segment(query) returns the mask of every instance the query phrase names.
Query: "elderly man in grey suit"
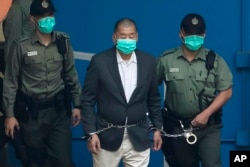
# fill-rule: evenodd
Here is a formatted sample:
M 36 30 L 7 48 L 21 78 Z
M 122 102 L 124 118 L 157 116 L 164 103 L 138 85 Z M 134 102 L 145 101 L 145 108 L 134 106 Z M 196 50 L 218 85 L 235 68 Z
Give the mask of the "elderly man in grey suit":
M 93 156 L 93 166 L 98 167 L 117 167 L 122 159 L 124 167 L 147 167 L 149 163 L 150 151 L 150 140 L 148 132 L 149 120 L 155 128 L 153 135 L 153 141 L 152 150 L 160 150 L 162 143 L 161 135 L 159 130 L 162 126 L 162 121 L 160 109 L 160 96 L 157 83 L 155 60 L 151 55 L 136 49 L 136 45 L 138 38 L 136 23 L 127 17 L 117 21 L 114 28 L 113 39 L 116 46 L 93 56 L 88 68 L 82 92 L 82 115 L 84 132 L 90 136 L 88 142 L 88 148 Z

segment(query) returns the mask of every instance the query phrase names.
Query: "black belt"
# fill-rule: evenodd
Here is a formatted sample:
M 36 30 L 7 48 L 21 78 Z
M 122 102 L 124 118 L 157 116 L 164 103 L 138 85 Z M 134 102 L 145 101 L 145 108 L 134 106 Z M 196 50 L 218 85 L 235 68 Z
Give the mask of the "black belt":
M 39 99 L 38 105 L 38 109 L 44 109 L 51 108 L 55 108 L 56 104 L 60 102 L 64 103 L 64 95 L 65 97 L 64 92 L 64 90 L 61 91 L 56 94 L 56 95 L 51 98 L 47 99 L 43 101 L 40 101 Z
M 169 116 L 170 120 L 174 121 L 175 124 L 177 124 L 177 126 L 180 126 L 180 121 L 181 121 L 184 127 L 189 127 L 191 125 L 191 121 L 194 119 L 190 118 L 184 118 L 176 117 L 171 115 Z
M 163 116 L 167 117 L 168 120 L 172 122 L 178 126 L 180 126 L 180 121 L 181 121 L 184 127 L 189 127 L 194 117 L 186 117 L 188 118 L 182 117 L 176 114 L 171 111 L 168 111 L 170 110 L 165 108 L 161 110 L 163 110 Z
M 54 99 L 50 99 L 52 100 L 47 100 L 43 102 L 39 103 L 38 109 L 39 108 L 40 109 L 44 109 L 51 108 L 55 107 L 55 103 Z

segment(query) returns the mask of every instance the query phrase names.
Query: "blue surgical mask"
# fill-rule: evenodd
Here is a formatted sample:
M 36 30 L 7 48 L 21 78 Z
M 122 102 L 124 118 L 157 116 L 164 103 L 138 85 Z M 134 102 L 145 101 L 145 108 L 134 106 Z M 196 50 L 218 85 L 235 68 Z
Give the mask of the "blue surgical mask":
M 116 47 L 121 53 L 126 54 L 131 54 L 136 48 L 136 40 L 134 39 L 117 39 Z
M 204 42 L 204 38 L 203 36 L 195 35 L 192 35 L 184 37 L 184 42 L 187 48 L 192 51 L 196 51 L 202 46 Z
M 41 32 L 47 34 L 52 32 L 54 28 L 55 24 L 55 17 L 45 17 L 43 18 L 38 20 L 38 27 L 40 31 Z

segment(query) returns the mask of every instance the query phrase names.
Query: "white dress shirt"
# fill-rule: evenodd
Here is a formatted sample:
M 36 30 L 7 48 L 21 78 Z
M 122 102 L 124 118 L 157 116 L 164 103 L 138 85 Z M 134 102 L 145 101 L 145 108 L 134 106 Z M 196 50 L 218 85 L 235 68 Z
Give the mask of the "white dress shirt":
M 118 51 L 116 55 L 117 57 L 117 59 L 119 71 L 120 75 L 124 90 L 127 102 L 129 102 L 130 99 L 133 92 L 137 85 L 137 61 L 136 57 L 135 52 L 132 52 L 131 58 L 128 60 L 123 60 Z

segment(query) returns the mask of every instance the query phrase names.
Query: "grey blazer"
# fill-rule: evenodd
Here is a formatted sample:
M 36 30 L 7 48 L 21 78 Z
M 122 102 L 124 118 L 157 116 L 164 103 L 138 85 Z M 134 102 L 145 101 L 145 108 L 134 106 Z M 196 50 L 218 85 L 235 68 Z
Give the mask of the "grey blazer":
M 107 127 L 107 123 L 111 123 L 115 125 L 125 125 L 126 116 L 128 118 L 127 123 L 129 125 L 139 123 L 139 125 L 127 128 L 128 134 L 135 150 L 142 151 L 150 147 L 150 141 L 148 133 L 148 120 L 146 114 L 148 111 L 150 120 L 155 127 L 160 129 L 162 126 L 162 119 L 160 109 L 160 97 L 157 80 L 156 69 L 156 65 L 154 57 L 144 52 L 137 50 L 135 50 L 137 61 L 137 85 L 129 101 L 127 103 L 119 72 L 116 54 L 116 48 L 114 47 L 98 54 L 94 55 L 88 67 L 84 84 L 82 91 L 82 117 L 84 132 L 88 134 Z M 112 128 L 99 134 L 102 149 L 113 151 L 118 149 L 122 143 L 124 128 Z

